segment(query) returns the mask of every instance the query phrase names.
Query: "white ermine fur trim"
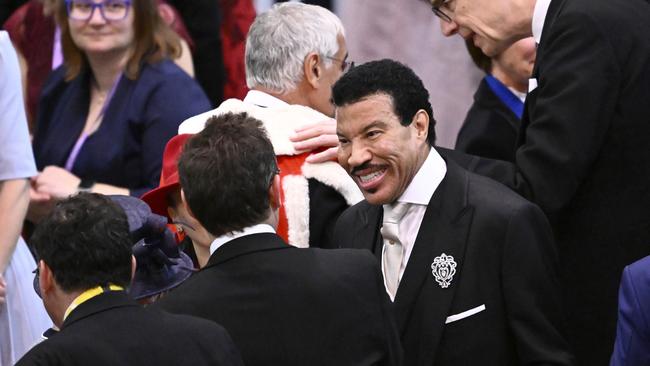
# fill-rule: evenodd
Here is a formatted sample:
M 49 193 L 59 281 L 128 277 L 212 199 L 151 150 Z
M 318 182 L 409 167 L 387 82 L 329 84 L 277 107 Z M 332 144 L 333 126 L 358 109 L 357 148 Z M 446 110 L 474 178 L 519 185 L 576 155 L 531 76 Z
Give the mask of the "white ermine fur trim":
M 293 147 L 293 143 L 288 139 L 297 128 L 310 124 L 327 120 L 331 118 L 317 111 L 307 107 L 299 105 L 289 105 L 281 107 L 276 107 L 264 108 L 236 99 L 228 99 L 221 104 L 218 108 L 187 119 L 179 126 L 178 134 L 184 134 L 186 133 L 195 134 L 199 132 L 203 129 L 206 122 L 210 117 L 231 112 L 235 113 L 246 112 L 253 117 L 262 121 L 273 146 L 276 155 L 295 155 L 299 153 Z
M 283 178 L 282 188 L 284 193 L 284 208 L 288 224 L 288 242 L 292 245 L 301 248 L 305 248 L 309 247 L 309 212 L 310 214 L 308 183 L 305 177 L 297 175 L 288 175 Z
M 342 167 L 337 162 L 326 162 L 317 164 L 306 163 L 301 167 L 303 175 L 307 178 L 312 178 L 317 180 L 324 184 L 333 188 L 343 196 L 348 204 L 351 206 L 363 200 L 364 198 L 358 186 Z

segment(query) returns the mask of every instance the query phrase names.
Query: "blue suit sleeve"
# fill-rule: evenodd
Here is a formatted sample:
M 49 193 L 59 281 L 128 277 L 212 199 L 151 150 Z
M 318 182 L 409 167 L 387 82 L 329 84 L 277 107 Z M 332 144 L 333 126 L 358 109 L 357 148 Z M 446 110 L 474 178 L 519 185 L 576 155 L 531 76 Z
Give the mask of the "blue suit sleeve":
M 623 273 L 619 293 L 619 307 L 616 340 L 610 366 L 650 365 L 650 332 L 648 320 L 648 310 L 650 306 L 650 256 L 634 265 L 626 267 Z

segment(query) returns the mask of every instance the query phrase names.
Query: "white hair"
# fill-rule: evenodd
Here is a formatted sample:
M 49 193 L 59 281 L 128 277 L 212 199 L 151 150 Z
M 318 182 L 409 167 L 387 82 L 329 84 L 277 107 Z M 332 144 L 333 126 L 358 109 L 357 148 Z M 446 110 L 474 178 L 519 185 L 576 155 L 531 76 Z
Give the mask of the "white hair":
M 245 58 L 246 74 L 246 80 L 248 88 L 263 87 L 282 94 L 296 88 L 303 76 L 303 66 L 305 58 L 310 52 L 316 52 L 322 56 L 326 66 L 331 65 L 331 60 L 326 57 L 333 57 L 339 49 L 337 35 L 345 36 L 343 26 L 339 18 L 331 12 L 323 7 L 295 2 L 277 3 L 268 11 L 257 16 L 250 28 L 246 42 Z

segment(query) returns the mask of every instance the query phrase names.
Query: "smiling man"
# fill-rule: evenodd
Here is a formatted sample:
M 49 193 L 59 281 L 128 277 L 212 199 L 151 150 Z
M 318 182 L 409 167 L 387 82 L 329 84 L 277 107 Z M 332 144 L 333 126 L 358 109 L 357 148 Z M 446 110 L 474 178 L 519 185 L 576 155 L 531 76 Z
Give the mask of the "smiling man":
M 480 164 L 475 172 L 490 176 L 506 184 L 542 208 L 552 223 L 560 254 L 560 271 L 569 323 L 567 338 L 572 342 L 579 362 L 584 365 L 604 365 L 608 361 L 614 342 L 618 286 L 623 267 L 650 253 L 650 156 L 647 145 L 650 133 L 650 4 L 647 0 L 432 0 L 433 11 L 440 17 L 443 34 L 450 36 L 456 34 L 471 40 L 489 56 L 497 54 L 515 40 L 532 35 L 538 44 L 536 64 L 533 70 L 513 164 Z
M 569 365 L 573 361 L 558 328 L 561 317 L 556 268 L 556 258 L 549 225 L 540 209 L 498 183 L 466 171 L 431 147 L 435 139 L 433 114 L 427 91 L 412 70 L 394 61 L 384 60 L 367 63 L 352 70 L 336 83 L 333 90 L 339 140 L 339 162 L 357 183 L 366 199 L 342 214 L 336 226 L 335 240 L 345 247 L 370 249 L 381 263 L 386 290 L 392 300 L 404 350 L 405 365 Z

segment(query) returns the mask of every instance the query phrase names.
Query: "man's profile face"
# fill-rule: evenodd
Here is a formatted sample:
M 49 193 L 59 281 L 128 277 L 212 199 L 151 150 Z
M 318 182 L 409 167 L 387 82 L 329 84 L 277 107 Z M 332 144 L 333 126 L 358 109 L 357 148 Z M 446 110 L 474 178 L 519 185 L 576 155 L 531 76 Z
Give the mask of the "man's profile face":
M 419 134 L 415 122 L 408 126 L 402 126 L 398 117 L 394 112 L 392 98 L 385 94 L 374 94 L 357 102 L 340 107 L 336 109 L 337 133 L 339 140 L 338 161 L 359 187 L 368 203 L 377 205 L 391 203 L 399 198 L 406 189 L 419 168 L 419 163 L 423 160 L 421 156 L 426 139 L 426 132 Z M 425 132 L 428 125 L 423 128 Z
M 439 9 L 451 18 L 450 22 L 440 19 L 441 32 L 446 36 L 458 34 L 465 39 L 473 42 L 475 46 L 481 49 L 487 56 L 492 57 L 502 52 L 516 40 L 529 35 L 531 27 L 530 19 L 526 17 L 526 10 L 517 7 L 514 0 L 450 0 L 443 3 Z

